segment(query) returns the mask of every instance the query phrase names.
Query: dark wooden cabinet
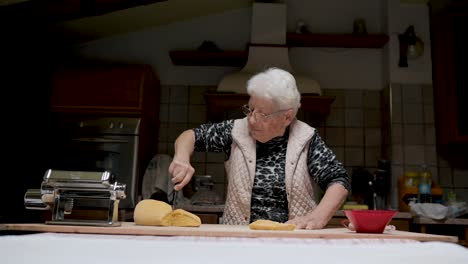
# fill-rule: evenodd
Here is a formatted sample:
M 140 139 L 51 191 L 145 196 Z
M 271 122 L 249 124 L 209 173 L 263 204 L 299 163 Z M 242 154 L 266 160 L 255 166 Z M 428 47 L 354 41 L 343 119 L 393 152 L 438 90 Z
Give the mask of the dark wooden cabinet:
M 441 10 L 433 11 L 431 15 L 431 29 L 433 56 L 433 69 L 434 91 L 437 134 L 437 143 L 443 149 L 450 149 L 450 153 L 455 148 L 466 147 L 468 144 L 468 105 L 466 101 L 468 98 L 468 76 L 466 73 L 466 64 L 468 61 L 468 27 L 468 4 L 460 6 L 448 6 Z
M 147 165 L 157 152 L 157 142 L 159 126 L 159 110 L 160 82 L 150 65 L 111 63 L 81 63 L 76 65 L 63 66 L 56 70 L 53 76 L 50 97 L 50 106 L 51 120 L 68 120 L 109 117 L 131 117 L 140 118 L 140 126 L 139 130 L 137 172 L 140 183 Z

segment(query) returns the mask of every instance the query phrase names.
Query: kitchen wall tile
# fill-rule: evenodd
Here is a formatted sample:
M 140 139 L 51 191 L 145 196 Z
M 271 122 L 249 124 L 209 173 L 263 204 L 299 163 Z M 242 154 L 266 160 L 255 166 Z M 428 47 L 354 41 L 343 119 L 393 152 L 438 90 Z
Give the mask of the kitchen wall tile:
M 438 167 L 434 166 L 429 166 L 428 169 L 431 174 L 432 180 L 436 182 L 440 182 L 439 175 Z
M 425 163 L 424 150 L 424 146 L 422 145 L 406 145 L 403 147 L 404 153 L 404 160 L 405 164 L 410 165 L 419 166 Z
M 344 90 L 340 89 L 324 89 L 323 92 L 324 95 L 329 96 L 334 96 L 335 98 L 335 99 L 332 103 L 331 108 L 341 108 L 345 107 L 345 101 L 344 103 L 345 94 Z
M 206 105 L 206 101 L 204 96 L 206 92 L 211 90 L 210 87 L 204 86 L 190 86 L 189 91 L 189 104 L 194 105 Z
M 168 134 L 167 141 L 173 143 L 180 134 L 187 129 L 187 125 L 186 124 L 176 123 L 170 123 L 168 129 Z
M 170 92 L 169 101 L 171 104 L 187 104 L 188 102 L 188 95 L 189 95 L 187 86 L 171 86 Z
M 171 104 L 169 108 L 169 119 L 171 122 L 178 123 L 187 123 L 188 121 L 188 105 Z
M 420 85 L 418 84 L 406 84 L 401 87 L 403 103 L 406 104 L 421 104 L 422 102 L 422 89 Z
M 438 155 L 438 166 L 441 167 L 450 167 L 450 163 L 441 155 Z
M 378 165 L 378 160 L 383 158 L 382 157 L 381 148 L 379 147 L 366 147 L 365 150 L 365 167 L 369 168 L 370 167 L 375 167 L 375 169 Z
M 343 165 L 345 161 L 345 148 L 343 147 L 339 147 L 333 146 L 335 147 L 330 147 L 330 148 L 335 155 L 339 162 L 340 161 Z
M 392 143 L 394 145 L 400 145 L 403 143 L 402 136 L 402 130 L 403 130 L 401 125 L 399 124 L 393 124 L 391 129 Z
M 422 100 L 423 104 L 433 105 L 434 103 L 433 97 L 434 91 L 434 89 L 432 85 L 422 85 Z
M 345 143 L 345 129 L 342 127 L 328 127 L 330 128 L 326 128 L 326 141 L 327 145 L 332 146 L 343 146 Z
M 345 145 L 348 146 L 363 146 L 364 144 L 364 129 L 362 128 L 346 128 L 345 131 Z
M 456 195 L 457 199 L 457 200 L 462 201 L 468 201 L 468 189 L 454 188 L 454 191 Z
M 454 186 L 456 186 L 458 188 L 468 188 L 468 170 L 453 169 L 453 178 Z
M 382 112 L 379 110 L 381 109 L 365 109 L 364 112 L 364 126 L 367 127 L 373 127 L 378 128 L 382 127 L 381 118 Z
M 345 107 L 348 108 L 362 108 L 363 106 L 363 91 L 361 90 L 346 90 L 344 94 L 345 94 Z
M 174 156 L 175 151 L 174 150 L 174 145 L 173 143 L 169 143 L 165 145 L 167 145 L 167 153 L 165 153 L 171 156 Z
M 430 145 L 436 145 L 436 131 L 434 125 L 426 125 L 424 126 L 425 136 L 425 144 Z
M 189 105 L 188 110 L 188 118 L 190 123 L 197 123 L 201 124 L 206 122 L 207 118 L 207 107 L 204 105 Z
M 345 166 L 352 166 L 350 167 L 357 166 L 364 166 L 364 150 L 365 149 L 361 148 L 350 147 L 345 149 Z
M 347 109 L 345 113 L 345 126 L 348 127 L 362 127 L 363 125 L 363 110 L 361 109 Z
M 439 167 L 439 183 L 442 188 L 453 187 L 453 182 L 452 169 L 450 168 Z
M 426 145 L 425 147 L 424 145 L 425 153 L 425 164 L 436 167 L 437 165 L 437 156 L 436 147 L 434 146 Z
M 401 103 L 403 102 L 402 97 L 402 89 L 400 84 L 391 84 L 390 88 L 392 97 L 391 95 L 392 104 L 397 103 Z
M 170 92 L 171 86 L 163 85 L 160 88 L 160 103 L 170 103 L 169 96 L 170 98 Z
M 407 124 L 424 124 L 423 108 L 421 104 L 404 104 L 403 107 L 403 122 Z
M 379 146 L 379 148 L 382 144 L 382 140 L 381 129 L 379 128 L 365 128 L 365 146 L 368 147 L 374 147 Z
M 344 109 L 340 108 L 336 108 L 338 109 L 332 109 L 329 115 L 327 116 L 326 121 L 326 126 L 329 127 L 344 127 L 345 121 L 345 114 Z
M 434 113 L 434 109 L 433 105 L 425 104 L 423 105 L 424 117 L 424 123 L 427 124 L 434 124 L 435 120 Z
M 318 133 L 322 139 L 326 140 L 326 132 L 324 127 L 318 127 L 317 129 Z
M 160 104 L 159 107 L 159 121 L 162 122 L 169 122 L 169 104 Z
M 393 145 L 392 148 L 392 164 L 398 165 L 402 165 L 403 163 L 403 146 L 399 145 Z
M 169 125 L 170 124 L 161 122 L 159 125 L 158 138 L 158 142 L 167 142 L 168 140 Z
M 422 125 L 404 125 L 403 128 L 403 141 L 405 145 L 422 145 L 425 143 L 424 126 Z
M 393 125 L 394 124 L 400 124 L 403 122 L 402 111 L 403 106 L 399 103 L 395 103 L 393 104 L 392 105 L 392 111 L 391 116 Z
M 368 90 L 366 91 L 364 91 L 364 108 L 369 109 L 380 109 L 381 107 L 381 98 L 380 91 Z

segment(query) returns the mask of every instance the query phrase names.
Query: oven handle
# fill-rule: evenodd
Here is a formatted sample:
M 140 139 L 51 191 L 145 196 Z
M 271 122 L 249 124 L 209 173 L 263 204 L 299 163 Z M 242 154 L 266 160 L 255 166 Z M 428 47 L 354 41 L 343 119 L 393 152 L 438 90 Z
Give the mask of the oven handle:
M 92 137 L 88 138 L 76 138 L 72 139 L 73 141 L 84 142 L 101 143 L 128 143 L 128 141 L 127 140 L 115 139 L 101 138 L 95 137 Z

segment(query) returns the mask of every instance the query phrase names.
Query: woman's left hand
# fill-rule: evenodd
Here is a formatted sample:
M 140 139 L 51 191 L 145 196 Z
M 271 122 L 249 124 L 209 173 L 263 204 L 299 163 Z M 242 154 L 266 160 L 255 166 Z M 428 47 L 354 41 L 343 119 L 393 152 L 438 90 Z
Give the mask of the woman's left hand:
M 321 229 L 325 227 L 330 219 L 327 218 L 329 217 L 324 217 L 323 214 L 314 213 L 314 210 L 306 215 L 298 217 L 297 217 L 286 222 L 288 224 L 295 224 L 297 229 L 309 229 L 307 230 L 316 229 Z

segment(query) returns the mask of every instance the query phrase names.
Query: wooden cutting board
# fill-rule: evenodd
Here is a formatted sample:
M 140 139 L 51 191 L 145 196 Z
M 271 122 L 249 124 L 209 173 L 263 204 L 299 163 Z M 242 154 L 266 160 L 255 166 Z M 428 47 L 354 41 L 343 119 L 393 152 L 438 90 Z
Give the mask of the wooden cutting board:
M 203 224 L 199 227 L 174 227 L 142 226 L 136 225 L 132 222 L 123 222 L 121 226 L 115 227 L 82 226 L 64 225 L 28 224 L 0 224 L 0 230 L 44 232 L 69 233 L 94 234 L 133 235 L 175 236 L 196 236 L 219 237 L 250 237 L 255 238 L 264 237 L 287 238 L 312 238 L 335 239 L 409 239 L 421 241 L 433 241 L 458 242 L 457 236 L 448 236 L 399 231 L 386 232 L 382 234 L 377 234 L 357 233 L 344 228 L 335 228 L 316 230 L 306 230 L 280 231 L 252 230 L 247 226 L 220 225 L 212 224 Z

